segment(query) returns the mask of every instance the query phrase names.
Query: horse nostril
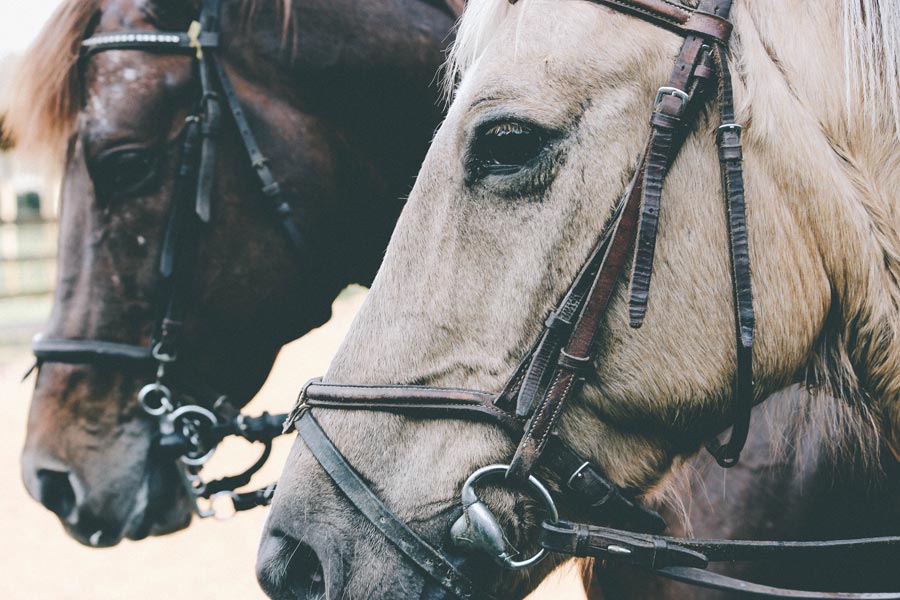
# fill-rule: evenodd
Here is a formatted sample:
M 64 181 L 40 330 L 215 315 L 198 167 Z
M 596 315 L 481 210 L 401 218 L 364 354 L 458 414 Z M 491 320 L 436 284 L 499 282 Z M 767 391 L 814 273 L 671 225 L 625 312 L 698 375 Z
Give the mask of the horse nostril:
M 312 599 L 325 598 L 325 580 L 321 562 L 314 551 L 306 545 L 299 542 L 290 559 L 288 566 L 288 586 L 294 597 L 300 599 Z
M 39 500 L 45 507 L 62 519 L 66 518 L 75 510 L 76 500 L 75 492 L 71 484 L 69 473 L 45 469 L 41 469 L 36 473 L 39 484 Z

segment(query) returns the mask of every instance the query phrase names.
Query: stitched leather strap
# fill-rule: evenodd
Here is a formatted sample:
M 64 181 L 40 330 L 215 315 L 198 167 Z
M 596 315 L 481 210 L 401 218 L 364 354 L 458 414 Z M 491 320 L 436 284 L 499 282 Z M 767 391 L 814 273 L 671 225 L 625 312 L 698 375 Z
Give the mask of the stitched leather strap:
M 646 163 L 646 154 L 627 193 L 627 199 L 612 234 L 611 240 L 595 277 L 591 281 L 591 287 L 572 332 L 562 352 L 571 357 L 585 361 L 590 360 L 594 337 L 626 261 L 636 235 L 644 170 Z M 521 479 L 527 477 L 543 450 L 577 379 L 582 373 L 572 369 L 568 363 L 560 364 L 558 360 L 543 397 L 530 420 L 511 464 L 510 476 Z
M 326 383 L 314 378 L 304 386 L 294 408 L 285 420 L 283 432 L 289 431 L 306 411 L 313 408 L 394 413 L 416 418 L 451 418 L 484 421 L 501 426 L 514 437 L 520 435 L 523 422 L 499 408 L 493 395 L 487 393 L 463 389 L 410 386 L 345 385 Z M 563 488 L 571 492 L 573 501 L 583 512 L 593 515 L 599 521 L 622 523 L 643 531 L 658 532 L 665 529 L 666 523 L 659 514 L 635 501 L 635 490 L 623 490 L 605 478 L 600 469 L 586 460 L 555 435 L 548 441 L 549 451 L 544 467 L 552 473 Z
M 711 41 L 727 42 L 732 30 L 732 25 L 727 19 L 728 11 L 732 0 L 721 0 L 717 2 L 706 2 L 707 6 L 695 10 L 671 0 L 589 0 L 597 4 L 604 5 L 617 11 L 632 15 L 684 36 L 694 34 Z
M 287 431 L 307 406 L 340 410 L 357 410 L 394 413 L 426 418 L 452 418 L 485 421 L 498 425 L 514 435 L 521 431 L 521 423 L 511 415 L 493 405 L 493 395 L 487 393 L 461 389 L 451 389 L 410 386 L 372 386 L 327 384 L 314 379 L 304 386 L 294 410 L 285 421 L 283 430 Z
M 659 90 L 651 119 L 651 132 L 647 153 L 647 162 L 643 191 L 640 225 L 634 256 L 629 297 L 629 314 L 631 327 L 637 328 L 642 325 L 647 308 L 664 183 L 671 165 L 680 149 L 686 129 L 683 117 L 699 88 L 706 80 L 695 75 L 707 54 L 704 38 L 694 34 L 688 34 L 678 55 L 666 86 Z
M 701 569 L 688 567 L 670 567 L 652 571 L 657 575 L 694 586 L 731 592 L 735 592 L 752 597 L 773 598 L 792 600 L 896 600 L 900 599 L 900 593 L 858 593 L 836 592 L 820 592 L 793 590 L 759 584 L 722 575 Z
M 651 570 L 660 575 L 696 585 L 729 591 L 738 591 L 773 598 L 806 598 L 810 599 L 841 598 L 860 600 L 884 600 L 900 598 L 900 593 L 826 593 L 795 590 L 772 587 L 723 576 L 703 570 L 711 562 L 772 560 L 787 561 L 794 559 L 813 560 L 817 557 L 882 553 L 881 559 L 885 561 L 884 552 L 900 555 L 900 536 L 858 539 L 803 542 L 724 540 L 701 540 L 634 533 L 617 529 L 578 524 L 561 521 L 557 523 L 542 523 L 541 538 L 542 547 L 551 551 L 624 563 Z

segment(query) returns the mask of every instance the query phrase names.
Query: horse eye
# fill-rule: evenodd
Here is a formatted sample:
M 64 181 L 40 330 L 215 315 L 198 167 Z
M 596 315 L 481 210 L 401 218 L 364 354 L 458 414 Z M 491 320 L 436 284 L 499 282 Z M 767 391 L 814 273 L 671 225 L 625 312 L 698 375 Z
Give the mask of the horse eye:
M 157 170 L 158 158 L 156 154 L 144 149 L 133 149 L 115 150 L 105 154 L 97 159 L 91 170 L 92 175 L 98 196 L 107 199 L 125 196 L 132 196 L 144 191 L 147 185 L 153 180 Z
M 490 125 L 477 135 L 473 144 L 470 158 L 471 164 L 480 175 L 494 174 L 499 175 L 514 174 L 539 157 L 545 145 L 546 137 L 537 127 L 518 121 L 505 121 L 497 124 Z

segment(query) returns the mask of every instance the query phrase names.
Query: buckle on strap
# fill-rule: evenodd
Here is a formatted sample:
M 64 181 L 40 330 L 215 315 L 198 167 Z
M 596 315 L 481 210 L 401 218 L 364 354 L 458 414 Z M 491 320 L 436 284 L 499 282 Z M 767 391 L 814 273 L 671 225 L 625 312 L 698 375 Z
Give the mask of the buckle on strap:
M 681 105 L 676 116 L 681 116 L 690 100 L 690 95 L 684 91 L 674 87 L 664 86 L 659 88 L 654 103 L 654 111 L 658 111 L 661 103 L 666 96 L 671 96 L 681 101 Z
M 593 361 L 592 357 L 575 357 L 561 349 L 557 362 L 560 367 L 567 369 L 575 373 L 576 377 L 585 378 L 590 372 L 593 366 Z
M 736 123 L 725 123 L 718 127 L 716 133 L 716 137 L 717 143 L 721 143 L 721 140 L 724 133 L 729 132 L 734 132 L 738 137 L 739 142 L 742 135 L 743 130 L 742 126 Z

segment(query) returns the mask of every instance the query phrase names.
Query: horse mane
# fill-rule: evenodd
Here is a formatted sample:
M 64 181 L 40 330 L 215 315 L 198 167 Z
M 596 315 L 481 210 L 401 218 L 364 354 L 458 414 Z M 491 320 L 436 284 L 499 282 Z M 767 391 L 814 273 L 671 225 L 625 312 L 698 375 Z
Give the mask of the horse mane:
M 60 5 L 43 28 L 15 69 L 7 86 L 0 110 L 4 117 L 4 138 L 10 139 L 21 149 L 40 151 L 53 149 L 60 153 L 74 126 L 81 102 L 77 64 L 82 40 L 99 8 L 100 0 L 67 0 Z
M 890 0 L 842 0 L 842 13 L 845 71 L 848 75 L 848 84 L 854 84 L 862 91 L 868 110 L 884 99 L 892 110 L 893 124 L 900 138 L 900 5 Z M 847 85 L 847 108 L 854 106 L 852 94 L 853 85 Z M 872 110 L 873 119 L 876 111 Z
M 101 0 L 64 0 L 51 17 L 13 70 L 12 76 L 5 87 L 4 97 L 0 98 L 0 138 L 22 150 L 32 153 L 51 153 L 57 157 L 62 157 L 68 138 L 72 135 L 83 100 L 78 65 L 82 42 L 101 10 Z M 243 22 L 249 24 L 258 11 L 273 4 L 283 22 L 282 43 L 287 44 L 290 33 L 292 0 L 242 0 Z

